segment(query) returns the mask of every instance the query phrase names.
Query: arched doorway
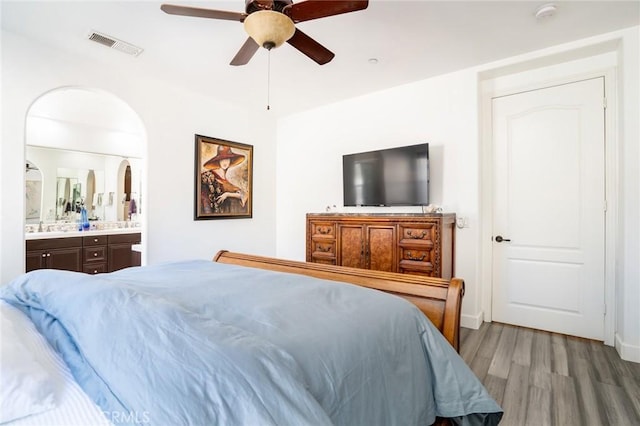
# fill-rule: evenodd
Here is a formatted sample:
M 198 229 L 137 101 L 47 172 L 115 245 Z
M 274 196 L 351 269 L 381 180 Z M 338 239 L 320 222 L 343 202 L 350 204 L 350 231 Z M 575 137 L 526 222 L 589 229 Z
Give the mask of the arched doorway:
M 108 224 L 110 228 L 114 222 L 129 222 L 132 216 L 124 213 L 121 194 L 127 194 L 127 208 L 130 208 L 131 197 L 135 197 L 137 206 L 141 204 L 144 156 L 146 148 L 146 130 L 137 113 L 125 102 L 113 94 L 99 89 L 80 87 L 61 87 L 45 93 L 34 101 L 27 113 L 25 138 L 26 162 L 36 164 L 41 174 L 41 200 L 38 218 L 36 209 L 30 209 L 30 218 L 25 217 L 26 232 L 33 231 L 29 224 L 43 222 L 45 229 L 57 229 L 72 220 L 72 216 L 58 205 L 65 196 L 58 188 L 60 180 L 74 182 L 73 193 L 77 192 L 81 204 L 85 206 L 94 224 Z M 123 162 L 129 166 L 129 186 L 126 192 L 119 181 L 121 173 L 120 167 Z M 136 206 L 135 226 L 144 231 L 144 218 Z M 115 227 L 135 227 L 133 223 L 117 223 Z M 34 188 L 37 183 L 29 183 Z

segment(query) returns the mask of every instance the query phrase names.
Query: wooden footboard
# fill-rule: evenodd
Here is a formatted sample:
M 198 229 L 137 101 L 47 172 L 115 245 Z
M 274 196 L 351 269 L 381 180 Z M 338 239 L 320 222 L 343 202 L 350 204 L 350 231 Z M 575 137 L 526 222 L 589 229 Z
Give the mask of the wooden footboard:
M 213 260 L 217 262 L 290 273 L 295 273 L 330 280 L 344 282 L 384 291 L 404 298 L 416 305 L 435 325 L 456 350 L 459 350 L 460 317 L 462 297 L 464 293 L 464 283 L 462 279 L 454 278 L 450 280 L 439 279 L 407 274 L 401 274 L 313 263 L 295 261 L 236 253 L 223 250 L 216 254 Z

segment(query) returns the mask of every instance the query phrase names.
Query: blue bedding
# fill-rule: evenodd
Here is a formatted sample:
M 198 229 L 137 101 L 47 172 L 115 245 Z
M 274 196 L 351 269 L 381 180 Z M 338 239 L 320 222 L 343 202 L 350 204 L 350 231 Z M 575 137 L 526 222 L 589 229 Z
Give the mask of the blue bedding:
M 126 269 L 108 274 L 93 275 L 44 269 L 27 273 L 0 289 L 0 297 L 25 312 L 67 363 L 78 383 L 115 424 L 188 425 L 430 425 L 436 416 L 456 418 L 459 424 L 498 424 L 502 411 L 472 372 L 435 327 L 416 307 L 401 298 L 370 289 L 302 276 L 197 260 Z

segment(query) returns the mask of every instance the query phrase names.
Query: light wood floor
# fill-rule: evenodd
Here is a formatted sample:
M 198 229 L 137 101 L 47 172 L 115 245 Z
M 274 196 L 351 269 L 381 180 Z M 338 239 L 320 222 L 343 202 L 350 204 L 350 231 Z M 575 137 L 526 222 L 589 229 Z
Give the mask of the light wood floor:
M 487 389 L 504 410 L 504 416 L 500 426 L 536 425 L 577 426 L 589 425 L 640 426 L 640 364 L 621 360 L 614 348 L 593 341 L 497 323 L 484 323 L 479 330 L 461 328 L 461 344 L 460 354 L 484 384 Z

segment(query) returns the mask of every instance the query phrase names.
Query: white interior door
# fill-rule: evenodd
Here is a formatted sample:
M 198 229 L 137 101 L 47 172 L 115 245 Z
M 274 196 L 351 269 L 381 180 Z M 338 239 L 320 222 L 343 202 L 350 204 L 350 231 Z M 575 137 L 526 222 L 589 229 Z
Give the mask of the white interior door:
M 602 77 L 492 99 L 493 162 L 494 166 L 493 187 L 493 273 L 492 318 L 496 321 L 599 340 L 604 338 L 605 224 L 605 152 L 604 81 Z

